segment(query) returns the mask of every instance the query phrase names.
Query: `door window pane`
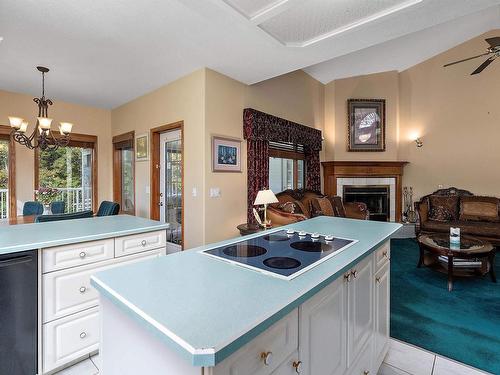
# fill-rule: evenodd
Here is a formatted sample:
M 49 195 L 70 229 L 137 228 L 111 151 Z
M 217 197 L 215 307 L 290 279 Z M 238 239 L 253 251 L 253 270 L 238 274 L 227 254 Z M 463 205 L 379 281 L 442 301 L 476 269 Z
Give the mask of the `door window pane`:
M 121 203 L 122 212 L 128 214 L 134 214 L 135 210 L 134 203 L 134 188 L 135 190 L 134 181 L 134 172 L 133 168 L 134 156 L 134 152 L 132 148 L 124 148 L 120 150 L 121 154 Z
M 304 178 L 305 174 L 304 167 L 304 160 L 297 160 L 297 188 L 299 189 L 303 189 L 305 186 Z
M 166 222 L 170 223 L 170 227 L 167 231 L 167 240 L 178 245 L 182 245 L 182 153 L 181 140 L 177 139 L 165 142 L 165 214 Z
M 269 188 L 274 192 L 280 192 L 287 189 L 294 189 L 294 165 L 293 167 L 294 159 L 286 159 L 282 158 L 270 157 L 269 160 Z
M 92 181 L 93 149 L 80 147 L 68 146 L 61 147 L 54 151 L 41 151 L 39 158 L 39 187 L 52 188 L 58 189 L 56 195 L 49 200 L 54 201 L 63 201 L 65 204 L 65 212 L 76 212 L 86 210 L 92 210 L 93 206 L 92 198 L 93 196 Z
M 8 169 L 9 161 L 9 142 L 5 140 L 0 140 L 0 218 L 7 218 L 9 211 L 9 193 L 8 189 L 9 183 L 9 173 Z

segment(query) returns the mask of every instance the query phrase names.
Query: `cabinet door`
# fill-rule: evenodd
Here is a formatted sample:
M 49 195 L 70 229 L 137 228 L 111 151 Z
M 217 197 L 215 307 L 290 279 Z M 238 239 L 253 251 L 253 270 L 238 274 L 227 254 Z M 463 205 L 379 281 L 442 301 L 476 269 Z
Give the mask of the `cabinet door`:
M 375 276 L 375 323 L 374 358 L 378 361 L 377 363 L 382 361 L 388 348 L 389 340 L 390 298 L 390 279 L 389 264 L 386 264 Z
M 347 281 L 342 276 L 318 293 L 300 307 L 299 334 L 299 358 L 302 362 L 301 374 L 312 375 L 332 375 L 343 374 L 347 368 L 347 355 L 346 351 L 347 343 Z
M 348 304 L 349 317 L 348 330 L 348 365 L 351 366 L 361 351 L 372 337 L 374 327 L 373 306 L 373 301 L 374 279 L 373 266 L 372 257 L 368 256 L 353 267 L 349 283 Z

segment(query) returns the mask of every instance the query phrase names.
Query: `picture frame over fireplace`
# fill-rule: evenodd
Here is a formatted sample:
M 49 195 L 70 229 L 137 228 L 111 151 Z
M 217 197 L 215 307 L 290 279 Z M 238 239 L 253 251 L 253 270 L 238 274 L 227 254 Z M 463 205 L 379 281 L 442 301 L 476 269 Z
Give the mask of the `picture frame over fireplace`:
M 348 111 L 348 132 L 347 149 L 351 152 L 381 152 L 385 151 L 385 99 L 348 99 L 347 103 Z

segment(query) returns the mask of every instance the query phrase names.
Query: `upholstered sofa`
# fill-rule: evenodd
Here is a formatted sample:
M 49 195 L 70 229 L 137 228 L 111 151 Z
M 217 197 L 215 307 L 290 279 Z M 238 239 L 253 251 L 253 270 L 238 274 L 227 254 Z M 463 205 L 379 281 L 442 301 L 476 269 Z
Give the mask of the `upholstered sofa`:
M 473 236 L 486 240 L 497 246 L 500 246 L 500 199 L 493 197 L 487 197 L 475 196 L 471 192 L 451 187 L 453 188 L 441 189 L 429 195 L 423 197 L 414 204 L 419 217 L 417 225 L 417 234 L 438 232 L 449 233 L 450 227 L 460 227 L 461 234 Z
M 320 193 L 314 191 L 303 189 L 297 189 L 293 190 L 286 190 L 275 195 L 279 202 L 268 206 L 267 213 L 267 217 L 271 222 L 273 226 L 278 226 L 285 225 L 322 215 L 343 217 L 359 219 L 366 219 L 370 216 L 367 207 L 364 203 L 358 203 L 352 202 L 343 204 L 341 197 L 328 197 Z

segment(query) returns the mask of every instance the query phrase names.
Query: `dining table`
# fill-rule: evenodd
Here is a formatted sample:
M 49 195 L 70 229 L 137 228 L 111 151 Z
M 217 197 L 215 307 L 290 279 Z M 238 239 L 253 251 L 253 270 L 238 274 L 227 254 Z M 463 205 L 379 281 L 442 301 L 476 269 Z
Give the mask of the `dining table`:
M 0 226 L 6 226 L 23 224 L 27 224 L 34 223 L 36 216 L 37 215 L 28 215 L 24 216 L 20 215 L 21 216 L 12 217 L 10 218 L 0 219 Z

